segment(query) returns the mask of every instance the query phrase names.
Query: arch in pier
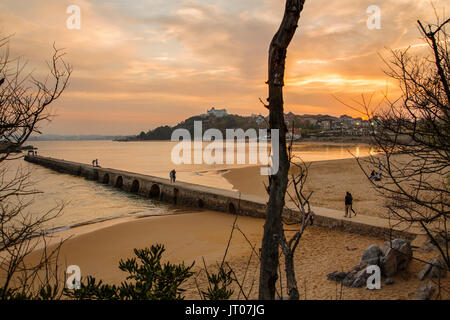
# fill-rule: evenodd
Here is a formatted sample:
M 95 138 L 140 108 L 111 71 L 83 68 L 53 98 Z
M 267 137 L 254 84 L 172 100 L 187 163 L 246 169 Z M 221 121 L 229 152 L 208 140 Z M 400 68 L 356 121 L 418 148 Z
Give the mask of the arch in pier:
M 102 182 L 105 184 L 109 184 L 110 178 L 109 174 L 107 173 L 105 174 L 104 174 Z
M 133 193 L 138 193 L 139 191 L 140 185 L 138 180 L 134 180 L 132 184 L 130 192 L 131 191 Z
M 174 187 L 173 196 L 174 194 L 173 199 L 174 204 L 177 204 L 178 197 L 179 193 L 179 189 L 175 188 Z
M 232 214 L 236 214 L 236 208 L 233 203 L 230 202 L 228 206 L 228 212 Z
M 122 188 L 123 186 L 123 180 L 122 176 L 118 176 L 115 183 L 115 187 L 118 188 Z
M 198 199 L 198 207 L 200 208 L 204 208 L 204 201 L 202 199 Z
M 155 184 L 153 184 L 150 189 L 149 196 L 151 198 L 155 199 L 159 199 L 160 197 L 160 189 L 159 185 Z
M 99 175 L 98 171 L 95 170 L 93 175 L 93 179 L 94 181 L 98 181 L 99 179 Z

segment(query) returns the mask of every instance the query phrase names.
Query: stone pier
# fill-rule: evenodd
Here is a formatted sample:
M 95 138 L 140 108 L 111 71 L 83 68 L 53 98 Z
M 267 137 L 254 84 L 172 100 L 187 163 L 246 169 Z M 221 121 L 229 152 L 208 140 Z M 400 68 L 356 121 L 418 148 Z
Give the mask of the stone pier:
M 267 197 L 260 197 L 237 192 L 182 182 L 171 183 L 170 180 L 152 176 L 107 168 L 94 167 L 91 165 L 33 155 L 26 155 L 24 160 L 60 172 L 82 177 L 115 187 L 145 197 L 177 205 L 217 211 L 259 218 L 265 218 Z M 388 220 L 377 217 L 359 215 L 351 219 L 344 219 L 341 211 L 323 208 L 313 207 L 315 214 L 314 225 L 330 229 L 387 239 L 391 237 L 399 237 L 414 239 L 418 233 L 411 230 L 403 231 L 399 228 L 391 228 Z M 284 213 L 288 217 L 296 214 L 296 209 L 292 203 L 288 203 Z

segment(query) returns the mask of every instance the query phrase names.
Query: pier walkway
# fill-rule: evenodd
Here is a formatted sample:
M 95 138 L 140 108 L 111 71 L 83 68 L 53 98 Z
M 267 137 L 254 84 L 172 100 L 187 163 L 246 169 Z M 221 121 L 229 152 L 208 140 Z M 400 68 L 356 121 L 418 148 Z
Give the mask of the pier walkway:
M 264 218 L 268 197 L 263 197 L 183 182 L 172 183 L 167 179 L 119 170 L 107 168 L 94 167 L 91 165 L 33 155 L 26 155 L 24 160 L 53 170 L 86 178 L 146 197 L 179 205 L 186 206 L 260 218 Z M 421 232 L 413 229 L 403 230 L 393 222 L 379 217 L 359 215 L 350 219 L 344 217 L 344 212 L 320 207 L 312 207 L 315 213 L 314 225 L 326 228 L 368 236 L 372 236 L 384 239 L 399 237 L 414 239 Z M 297 210 L 292 202 L 287 202 L 284 214 L 288 217 L 296 214 Z

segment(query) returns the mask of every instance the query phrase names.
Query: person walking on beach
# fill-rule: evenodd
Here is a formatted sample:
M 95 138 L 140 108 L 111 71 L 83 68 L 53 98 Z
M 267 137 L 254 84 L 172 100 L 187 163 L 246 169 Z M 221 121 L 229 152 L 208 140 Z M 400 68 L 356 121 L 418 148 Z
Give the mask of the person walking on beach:
M 380 181 L 382 180 L 383 172 L 383 165 L 380 163 L 378 166 L 379 170 L 378 179 L 380 179 L 376 181 Z
M 170 173 L 170 177 L 171 183 L 175 183 L 176 179 L 176 172 L 174 168 Z
M 98 159 L 94 159 L 93 161 L 92 159 L 92 163 L 93 167 L 99 167 L 98 163 Z
M 343 217 L 347 217 L 351 218 L 352 210 L 353 197 L 352 196 L 350 192 L 347 192 L 345 198 L 345 216 Z
M 380 181 L 380 179 L 376 173 L 375 170 L 372 170 L 371 174 L 369 179 L 372 181 Z

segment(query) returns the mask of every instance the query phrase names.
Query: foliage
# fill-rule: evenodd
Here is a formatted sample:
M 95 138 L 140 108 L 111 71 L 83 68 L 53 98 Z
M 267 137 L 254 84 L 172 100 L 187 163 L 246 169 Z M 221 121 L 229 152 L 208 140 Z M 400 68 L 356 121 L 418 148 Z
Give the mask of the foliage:
M 230 268 L 227 272 L 223 266 L 221 266 L 216 274 L 211 274 L 207 272 L 207 275 L 209 286 L 207 291 L 202 291 L 203 297 L 209 300 L 226 300 L 230 299 L 234 292 L 233 290 L 229 288 L 233 281 L 231 275 L 233 271 Z
M 150 248 L 140 249 L 134 249 L 134 253 L 138 259 L 132 258 L 125 261 L 121 260 L 119 263 L 119 269 L 129 274 L 124 282 L 117 286 L 105 284 L 101 281 L 97 281 L 94 277 L 87 277 L 86 282 L 81 282 L 80 289 L 72 290 L 65 289 L 65 295 L 70 298 L 82 300 L 89 299 L 112 300 L 179 300 L 183 299 L 182 294 L 185 290 L 180 288 L 183 283 L 193 275 L 192 268 L 194 264 L 187 266 L 183 263 L 176 265 L 168 262 L 164 264 L 160 261 L 165 250 L 163 245 L 157 245 Z

